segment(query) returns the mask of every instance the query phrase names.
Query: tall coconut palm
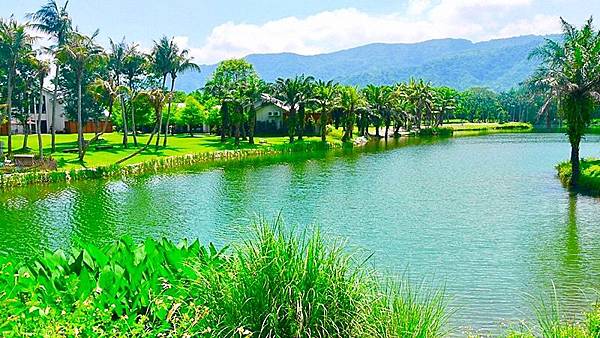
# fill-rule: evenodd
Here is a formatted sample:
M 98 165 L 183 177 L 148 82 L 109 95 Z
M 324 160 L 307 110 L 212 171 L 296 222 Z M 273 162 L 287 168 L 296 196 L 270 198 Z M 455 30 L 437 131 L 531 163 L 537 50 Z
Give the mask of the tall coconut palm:
M 319 125 L 321 136 L 322 142 L 326 142 L 327 123 L 328 123 L 332 109 L 334 108 L 338 100 L 338 91 L 339 85 L 330 80 L 326 82 L 320 80 L 315 84 L 314 97 L 316 102 L 319 107 L 320 114 L 319 121 Z
M 44 82 L 45 78 L 47 77 L 50 71 L 50 64 L 46 61 L 41 60 L 36 58 L 34 61 L 34 66 L 37 72 L 38 81 L 39 85 L 39 94 L 38 111 L 36 123 L 36 130 L 38 142 L 38 152 L 40 160 L 44 159 L 43 158 L 43 143 L 41 131 L 41 118 L 42 112 L 44 105 L 44 94 L 43 96 Z
M 57 53 L 66 43 L 69 35 L 72 30 L 72 22 L 67 10 L 69 1 L 67 0 L 62 7 L 57 4 L 56 0 L 50 0 L 35 13 L 28 14 L 28 18 L 34 20 L 32 27 L 47 34 L 56 41 L 56 45 L 51 49 L 55 56 L 55 71 L 53 95 L 51 110 L 51 151 L 56 152 L 56 104 L 58 99 L 59 79 L 61 68 L 61 64 L 58 59 Z
M 591 120 L 592 112 L 598 107 L 600 100 L 600 32 L 595 29 L 591 17 L 580 30 L 562 19 L 563 41 L 546 40 L 545 44 L 534 51 L 530 57 L 537 57 L 543 62 L 530 81 L 551 89 L 546 93 L 547 99 L 543 109 L 549 106 L 551 102 L 557 102 L 560 116 L 566 121 L 568 135 L 571 147 L 571 154 L 570 158 L 572 174 L 570 184 L 573 188 L 578 186 L 580 174 L 580 143 Z
M 75 73 L 76 77 L 77 91 L 78 144 L 79 160 L 83 161 L 84 151 L 83 121 L 82 108 L 82 88 L 83 76 L 88 70 L 89 66 L 95 62 L 99 58 L 105 55 L 102 47 L 96 44 L 95 39 L 99 32 L 97 31 L 91 36 L 87 36 L 77 32 L 72 33 L 67 44 L 62 47 L 58 54 L 61 61 L 66 64 L 68 63 Z
M 20 24 L 12 17 L 6 20 L 0 18 L 0 55 L 5 61 L 7 80 L 7 91 L 6 112 L 8 120 L 8 155 L 12 155 L 12 132 L 11 128 L 12 114 L 12 104 L 14 84 L 16 73 L 18 63 L 32 55 L 32 45 L 35 40 L 27 31 L 29 24 Z
M 200 72 L 200 67 L 196 64 L 192 62 L 193 58 L 189 57 L 189 51 L 185 49 L 180 51 L 177 45 L 173 44 L 175 49 L 172 54 L 173 58 L 171 64 L 171 68 L 169 74 L 171 79 L 171 83 L 169 99 L 167 111 L 167 117 L 165 130 L 164 132 L 163 147 L 167 147 L 168 132 L 171 114 L 171 109 L 172 101 L 175 85 L 176 80 L 179 74 L 189 71 L 195 71 Z
M 127 50 L 127 45 L 124 38 L 119 42 L 114 42 L 111 38 L 109 41 L 110 47 L 108 67 L 109 66 L 111 80 L 109 81 L 116 87 L 122 86 L 121 79 L 124 72 L 124 67 Z M 119 103 L 121 108 L 121 117 L 123 128 L 123 134 L 122 143 L 124 148 L 128 148 L 128 125 L 126 108 L 124 100 L 124 96 L 120 95 L 118 97 L 120 101 Z
M 162 82 L 161 89 L 166 92 L 166 80 L 168 76 L 173 68 L 173 63 L 178 51 L 178 47 L 173 40 L 163 36 L 159 41 L 155 41 L 151 55 L 152 63 L 152 67 L 156 75 L 162 77 Z M 161 112 L 158 118 L 159 123 L 158 128 L 158 133 L 155 146 L 158 150 L 163 122 L 163 114 Z M 172 95 L 165 95 L 165 97 L 169 97 Z
M 136 125 L 135 120 L 135 107 L 133 103 L 133 98 L 136 96 L 137 92 L 135 85 L 136 80 L 144 74 L 146 66 L 146 59 L 143 54 L 138 51 L 138 47 L 136 44 L 132 44 L 127 47 L 125 59 L 123 61 L 123 71 L 127 81 L 128 91 L 128 102 L 130 109 L 130 118 L 133 140 L 136 147 L 138 146 Z

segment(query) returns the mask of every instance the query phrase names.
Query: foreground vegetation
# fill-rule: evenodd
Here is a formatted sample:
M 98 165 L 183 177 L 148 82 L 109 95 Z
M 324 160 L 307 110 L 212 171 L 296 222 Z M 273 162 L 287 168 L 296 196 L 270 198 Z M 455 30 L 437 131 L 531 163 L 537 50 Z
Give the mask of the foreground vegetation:
M 325 241 L 318 232 L 302 233 L 284 229 L 278 221 L 274 226 L 263 224 L 256 226 L 254 234 L 240 245 L 220 250 L 211 245 L 205 247 L 196 242 L 177 245 L 165 240 L 159 241 L 147 240 L 139 246 L 126 239 L 101 249 L 87 244 L 69 254 L 61 252 L 46 252 L 37 259 L 23 262 L 11 257 L 0 258 L 0 331 L 6 336 L 111 336 L 300 337 L 435 337 L 446 334 L 448 316 L 446 299 L 442 291 L 414 288 L 405 282 L 393 283 L 380 279 L 358 255 L 350 255 L 341 243 Z
M 579 191 L 594 195 L 600 195 L 600 159 L 586 159 L 581 161 L 580 166 L 580 171 L 579 183 L 577 189 Z M 572 167 L 570 162 L 563 162 L 557 165 L 558 176 L 564 184 L 568 184 L 571 182 L 572 174 Z

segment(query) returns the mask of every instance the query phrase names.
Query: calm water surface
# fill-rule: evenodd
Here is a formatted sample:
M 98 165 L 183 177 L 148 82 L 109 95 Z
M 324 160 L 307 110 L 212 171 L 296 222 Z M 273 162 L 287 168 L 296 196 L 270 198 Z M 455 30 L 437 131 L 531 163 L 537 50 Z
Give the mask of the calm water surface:
M 280 212 L 289 224 L 317 224 L 330 235 L 345 238 L 352 246 L 374 253 L 373 264 L 383 272 L 408 275 L 429 284 L 445 284 L 456 312 L 452 323 L 457 327 L 471 327 L 482 332 L 496 332 L 503 324 L 531 316 L 529 295 L 550 294 L 553 282 L 566 313 L 575 315 L 595 300 L 592 290 L 600 287 L 600 199 L 570 196 L 555 177 L 554 164 L 568 157 L 569 147 L 564 136 L 557 134 L 501 134 L 484 136 L 410 141 L 410 147 L 390 147 L 379 145 L 370 150 L 343 154 L 318 154 L 255 160 L 194 168 L 182 172 L 113 181 L 92 181 L 46 187 L 33 187 L 0 194 L 0 250 L 26 256 L 46 248 L 68 248 L 81 239 L 99 244 L 127 235 L 140 239 L 147 237 L 192 238 L 224 244 L 237 238 L 247 227 L 248 220 L 259 214 L 271 219 Z M 600 137 L 589 136 L 582 147 L 582 156 L 600 156 Z

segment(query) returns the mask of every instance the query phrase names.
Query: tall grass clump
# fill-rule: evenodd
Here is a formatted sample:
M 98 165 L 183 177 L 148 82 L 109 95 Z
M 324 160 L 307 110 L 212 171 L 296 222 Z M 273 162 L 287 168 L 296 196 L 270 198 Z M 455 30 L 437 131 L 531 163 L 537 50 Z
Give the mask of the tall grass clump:
M 510 331 L 507 335 L 508 338 L 533 338 L 537 337 L 560 338 L 596 338 L 600 337 L 600 304 L 596 304 L 592 311 L 588 312 L 581 321 L 569 320 L 565 318 L 561 310 L 559 300 L 555 288 L 553 297 L 549 300 L 542 298 L 533 301 L 533 308 L 536 320 L 533 325 L 523 324 L 521 328 Z
M 404 281 L 392 283 L 381 279 L 341 243 L 324 240 L 319 232 L 300 232 L 286 229 L 280 221 L 270 225 L 261 221 L 247 240 L 219 251 L 211 245 L 205 247 L 196 242 L 176 245 L 166 240 L 147 240 L 140 245 L 126 239 L 100 248 L 88 245 L 67 254 L 60 251 L 46 252 L 32 260 L 20 261 L 10 257 L 0 259 L 0 333 L 4 336 L 76 336 L 275 337 L 436 337 L 444 334 L 447 320 L 444 292 L 422 288 L 413 288 Z

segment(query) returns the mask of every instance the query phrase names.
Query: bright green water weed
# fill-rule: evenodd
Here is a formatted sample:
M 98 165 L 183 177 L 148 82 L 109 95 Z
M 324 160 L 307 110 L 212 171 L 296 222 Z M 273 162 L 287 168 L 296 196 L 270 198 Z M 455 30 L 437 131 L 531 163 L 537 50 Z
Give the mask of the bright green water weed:
M 442 291 L 411 287 L 407 282 L 385 283 L 360 259 L 349 253 L 343 243 L 326 241 L 318 231 L 302 232 L 286 230 L 280 221 L 272 225 L 260 222 L 252 235 L 240 244 L 220 251 L 210 245 L 205 247 L 196 242 L 176 245 L 169 241 L 148 240 L 140 245 L 126 239 L 100 249 L 89 245 L 71 253 L 47 252 L 34 260 L 21 263 L 6 257 L 1 260 L 0 287 L 0 333 L 6 336 L 111 336 L 298 337 L 434 337 L 443 335 L 447 326 L 446 300 Z

